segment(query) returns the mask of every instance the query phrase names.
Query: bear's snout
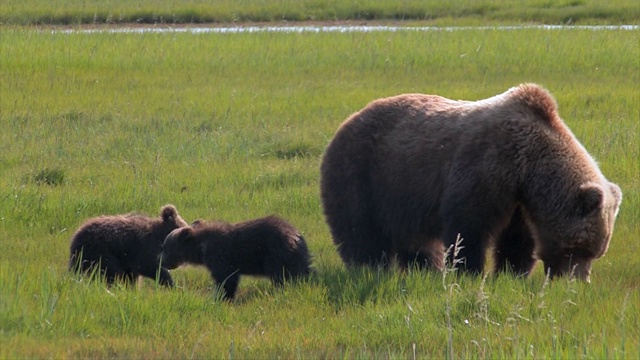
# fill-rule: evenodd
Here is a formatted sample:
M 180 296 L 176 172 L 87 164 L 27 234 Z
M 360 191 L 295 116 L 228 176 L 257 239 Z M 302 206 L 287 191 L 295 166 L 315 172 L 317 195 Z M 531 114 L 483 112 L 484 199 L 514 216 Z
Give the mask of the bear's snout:
M 583 258 L 571 256 L 565 256 L 555 261 L 545 261 L 545 266 L 551 279 L 560 276 L 566 276 L 590 283 L 591 266 L 592 266 L 593 259 Z
M 171 262 L 169 257 L 163 252 L 159 255 L 159 259 L 160 265 L 161 266 L 169 270 L 175 269 L 177 266 Z

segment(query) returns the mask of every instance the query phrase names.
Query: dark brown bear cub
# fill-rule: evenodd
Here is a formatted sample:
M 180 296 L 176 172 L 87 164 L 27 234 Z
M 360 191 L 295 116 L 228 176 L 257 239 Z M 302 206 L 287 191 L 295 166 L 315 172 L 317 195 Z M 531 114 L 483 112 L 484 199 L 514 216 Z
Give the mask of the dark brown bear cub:
M 240 275 L 268 276 L 275 285 L 282 285 L 285 280 L 303 277 L 310 273 L 310 257 L 306 242 L 295 227 L 279 217 L 269 216 L 234 224 L 216 221 L 208 222 L 200 222 L 196 225 L 175 230 L 165 240 L 161 257 L 163 266 L 173 269 L 183 264 L 203 265 L 208 268 L 216 284 L 224 289 L 224 298 L 228 300 L 233 299 L 240 279 Z
M 78 229 L 71 241 L 69 268 L 72 271 L 80 271 L 84 273 L 91 273 L 96 270 L 104 277 L 109 285 L 113 284 L 116 280 L 133 281 L 140 276 L 155 279 L 157 275 L 161 285 L 173 286 L 172 278 L 166 268 L 161 268 L 159 259 L 162 249 L 162 242 L 171 231 L 188 225 L 178 214 L 176 208 L 172 205 L 166 205 L 161 209 L 160 217 L 155 218 L 137 214 L 132 214 L 96 217 L 89 220 Z

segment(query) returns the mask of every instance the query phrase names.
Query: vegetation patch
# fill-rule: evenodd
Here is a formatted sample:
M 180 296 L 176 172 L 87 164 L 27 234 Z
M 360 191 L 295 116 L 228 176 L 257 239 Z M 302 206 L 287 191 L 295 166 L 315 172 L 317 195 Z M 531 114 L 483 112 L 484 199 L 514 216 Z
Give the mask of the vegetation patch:
M 321 151 L 315 148 L 311 145 L 306 143 L 295 143 L 291 144 L 281 144 L 274 149 L 274 150 L 267 152 L 273 154 L 276 158 L 285 160 L 297 158 L 316 157 L 320 155 Z
M 36 172 L 33 176 L 33 180 L 38 184 L 42 184 L 52 186 L 56 186 L 63 185 L 65 177 L 65 173 L 63 169 L 57 168 L 46 168 Z
M 464 0 L 427 2 L 420 0 L 405 0 L 398 2 L 367 0 L 352 2 L 332 0 L 283 0 L 268 2 L 257 0 L 242 1 L 222 0 L 211 3 L 198 1 L 144 0 L 127 1 L 117 0 L 90 0 L 81 2 L 64 0 L 53 3 L 45 0 L 32 0 L 28 2 L 9 0 L 0 4 L 0 23 L 14 25 L 58 25 L 143 24 L 193 24 L 216 23 L 328 21 L 427 21 L 450 25 L 466 25 L 489 21 L 503 23 L 527 22 L 531 21 L 549 24 L 563 23 L 565 18 L 579 19 L 580 23 L 592 21 L 611 24 L 638 23 L 640 11 L 635 0 L 614 0 L 610 1 L 586 0 L 549 1 L 545 0 L 505 0 L 498 2 L 490 0 Z M 607 13 L 605 19 L 598 15 Z M 540 12 L 540 8 L 551 11 Z
M 640 80 L 638 30 L 470 30 L 451 32 L 301 33 L 202 34 L 184 33 L 65 33 L 0 26 L 0 45 L 0 155 L 0 358 L 51 357 L 200 358 L 632 358 L 638 355 L 640 244 L 637 221 L 640 217 L 638 86 Z M 522 82 L 535 82 L 552 91 L 565 122 L 600 165 L 605 175 L 623 189 L 623 202 L 607 255 L 594 262 L 591 285 L 564 279 L 547 282 L 540 264 L 527 280 L 507 275 L 480 277 L 412 270 L 406 272 L 345 268 L 333 244 L 319 200 L 319 158 L 343 120 L 376 98 L 414 92 L 471 100 L 488 98 Z M 69 241 L 76 230 L 88 217 L 131 212 L 153 214 L 164 204 L 173 203 L 185 220 L 220 219 L 237 222 L 277 212 L 300 229 L 308 244 L 317 273 L 311 279 L 276 289 L 265 279 L 243 278 L 234 304 L 218 301 L 207 269 L 188 267 L 172 270 L 176 289 L 159 288 L 150 278 L 134 286 L 106 286 L 104 281 L 91 281 L 68 273 Z M 4 1 L 0 5 L 4 23 L 33 23 L 32 18 L 54 16 L 67 10 L 94 14 L 109 6 L 116 19 L 142 3 L 133 1 L 33 2 Z M 615 1 L 615 12 L 629 17 L 606 17 L 602 22 L 637 21 L 637 2 Z M 343 10 L 362 11 L 354 2 L 316 2 L 319 19 L 332 6 L 336 18 L 345 18 Z M 265 14 L 283 13 L 285 1 L 261 2 Z M 171 1 L 176 8 L 191 6 L 198 15 L 211 10 L 207 4 Z M 495 23 L 491 9 L 482 16 L 462 23 Z M 599 2 L 586 0 L 575 8 L 594 12 Z M 554 23 L 563 9 L 547 8 L 554 16 L 540 21 Z M 463 1 L 428 3 L 441 6 L 469 5 Z M 546 1 L 535 0 L 518 10 L 525 12 Z M 226 2 L 215 2 L 221 11 L 233 12 Z M 404 6 L 391 2 L 376 2 L 396 10 Z M 506 11 L 506 22 L 520 22 Z M 154 11 L 168 5 L 160 1 Z

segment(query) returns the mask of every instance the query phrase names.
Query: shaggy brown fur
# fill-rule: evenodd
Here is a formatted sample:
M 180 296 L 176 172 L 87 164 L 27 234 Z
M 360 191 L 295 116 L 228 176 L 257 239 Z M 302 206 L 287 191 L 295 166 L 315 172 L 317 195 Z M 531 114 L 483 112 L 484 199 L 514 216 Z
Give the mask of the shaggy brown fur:
M 234 298 L 241 275 L 265 276 L 270 278 L 274 284 L 281 285 L 288 279 L 303 277 L 310 273 L 310 257 L 306 242 L 295 227 L 284 220 L 275 216 L 269 216 L 235 224 L 217 221 L 209 222 L 199 222 L 195 225 L 173 231 L 166 239 L 163 246 L 162 264 L 169 269 L 173 269 L 183 264 L 203 265 L 208 268 L 215 282 L 225 290 L 224 297 L 229 300 Z
M 429 267 L 442 268 L 443 249 L 451 246 L 459 235 L 462 239 L 462 268 L 475 273 L 483 271 L 486 249 L 494 243 L 497 271 L 512 270 L 518 274 L 528 274 L 539 257 L 552 276 L 574 271 L 578 277 L 588 280 L 592 261 L 603 255 L 608 246 L 622 195 L 619 187 L 605 179 L 595 162 L 559 117 L 555 101 L 547 91 L 535 84 L 523 84 L 500 95 L 476 102 L 451 100 L 439 96 L 408 94 L 376 100 L 346 120 L 326 150 L 321 167 L 321 193 L 325 216 L 342 259 L 349 265 L 385 265 L 395 257 L 403 268 L 416 260 Z
M 174 205 L 167 205 L 161 208 L 160 217 L 155 218 L 134 214 L 95 217 L 89 220 L 78 229 L 71 240 L 69 270 L 90 273 L 97 269 L 100 275 L 104 276 L 108 284 L 112 284 L 117 280 L 134 281 L 139 275 L 154 279 L 158 276 L 159 282 L 166 286 L 173 286 L 173 282 L 167 268 L 160 268 L 159 257 L 162 250 L 162 243 L 168 234 L 175 229 L 188 225 L 178 214 Z

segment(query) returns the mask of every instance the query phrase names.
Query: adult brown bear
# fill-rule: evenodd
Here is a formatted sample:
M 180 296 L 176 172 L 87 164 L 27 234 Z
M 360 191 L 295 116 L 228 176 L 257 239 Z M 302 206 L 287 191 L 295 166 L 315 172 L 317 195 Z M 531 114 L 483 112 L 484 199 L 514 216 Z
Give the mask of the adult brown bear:
M 377 100 L 351 116 L 341 125 L 326 151 L 321 166 L 321 195 L 326 219 L 343 261 L 349 265 L 386 265 L 395 258 L 402 268 L 414 262 L 431 267 L 442 268 L 445 250 L 462 237 L 459 256 L 461 269 L 474 273 L 483 272 L 486 249 L 494 244 L 495 271 L 511 270 L 524 276 L 531 271 L 537 259 L 541 259 L 551 276 L 573 273 L 580 278 L 589 281 L 592 260 L 602 257 L 607 250 L 622 197 L 620 188 L 605 179 L 595 162 L 559 117 L 555 100 L 547 91 L 534 84 L 523 84 L 500 95 L 480 101 L 456 101 L 433 95 L 408 94 Z

